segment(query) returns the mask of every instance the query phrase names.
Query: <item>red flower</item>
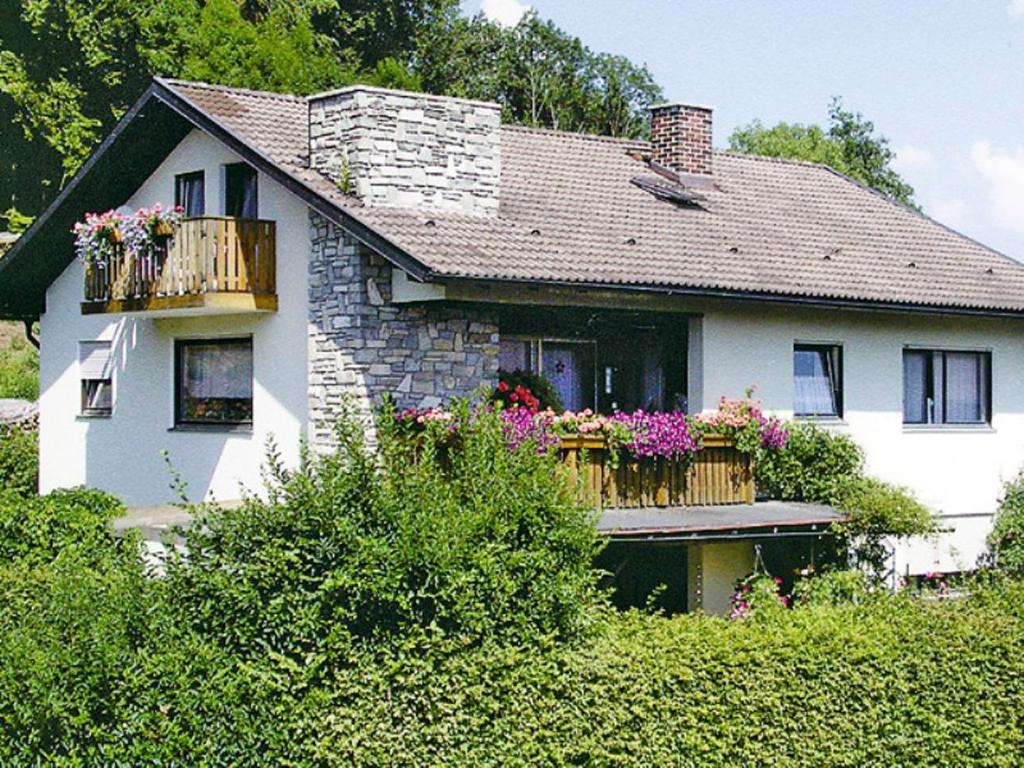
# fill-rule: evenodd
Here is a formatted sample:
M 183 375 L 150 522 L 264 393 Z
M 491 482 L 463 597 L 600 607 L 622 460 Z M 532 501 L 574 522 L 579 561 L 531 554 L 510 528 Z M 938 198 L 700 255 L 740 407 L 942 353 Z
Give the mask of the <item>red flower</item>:
M 505 392 L 509 390 L 509 385 L 504 381 L 499 381 L 497 388 L 499 392 Z

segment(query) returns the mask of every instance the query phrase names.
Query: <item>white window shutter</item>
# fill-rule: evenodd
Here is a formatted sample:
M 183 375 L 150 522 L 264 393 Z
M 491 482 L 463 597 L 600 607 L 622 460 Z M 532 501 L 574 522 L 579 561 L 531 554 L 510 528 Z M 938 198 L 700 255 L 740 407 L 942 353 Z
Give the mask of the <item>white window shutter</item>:
M 113 367 L 111 341 L 79 341 L 79 366 L 80 378 L 84 380 L 98 380 L 111 379 Z

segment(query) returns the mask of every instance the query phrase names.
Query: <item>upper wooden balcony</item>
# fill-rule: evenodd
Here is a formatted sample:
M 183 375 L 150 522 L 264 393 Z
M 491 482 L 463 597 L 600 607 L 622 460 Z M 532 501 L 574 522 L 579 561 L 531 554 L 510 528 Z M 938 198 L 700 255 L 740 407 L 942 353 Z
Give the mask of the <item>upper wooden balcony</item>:
M 182 310 L 191 310 L 190 314 L 276 311 L 276 230 L 274 221 L 204 216 L 183 219 L 162 245 L 144 254 L 131 254 L 118 245 L 113 256 L 86 267 L 83 314 L 131 312 L 165 312 L 176 315 Z

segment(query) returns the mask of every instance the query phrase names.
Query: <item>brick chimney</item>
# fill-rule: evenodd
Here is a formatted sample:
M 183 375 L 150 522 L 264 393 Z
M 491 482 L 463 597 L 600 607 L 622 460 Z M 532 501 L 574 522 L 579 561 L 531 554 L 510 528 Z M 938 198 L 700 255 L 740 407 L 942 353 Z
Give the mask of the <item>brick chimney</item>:
M 712 108 L 678 103 L 665 103 L 651 106 L 651 127 L 652 161 L 679 173 L 701 176 L 710 176 L 712 172 Z
M 357 85 L 309 97 L 310 166 L 332 179 L 345 191 L 357 196 L 368 206 L 397 207 L 480 216 L 497 214 L 500 171 L 500 106 L 492 103 Z

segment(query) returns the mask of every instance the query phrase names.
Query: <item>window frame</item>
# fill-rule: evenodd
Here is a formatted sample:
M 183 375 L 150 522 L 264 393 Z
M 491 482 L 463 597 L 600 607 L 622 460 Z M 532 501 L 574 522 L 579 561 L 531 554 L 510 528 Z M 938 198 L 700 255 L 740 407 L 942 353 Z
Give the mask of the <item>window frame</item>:
M 992 385 L 992 351 L 988 349 L 965 349 L 904 346 L 901 355 L 902 387 L 902 422 L 904 427 L 947 429 L 990 427 L 992 423 L 993 406 Z M 974 355 L 981 366 L 980 391 L 982 418 L 978 421 L 948 421 L 948 362 L 946 356 L 950 355 Z M 924 409 L 925 421 L 907 421 L 907 393 L 906 362 L 908 354 L 924 355 L 925 361 Z M 936 391 L 935 372 L 936 356 L 941 356 L 942 376 L 942 396 L 940 400 Z M 941 419 L 937 418 L 941 407 Z
M 845 411 L 845 372 L 843 344 L 836 342 L 816 342 L 794 341 L 793 346 L 793 376 L 794 388 L 793 409 L 794 417 L 800 419 L 843 420 Z M 796 371 L 796 356 L 799 351 L 825 352 L 830 355 L 834 354 L 833 364 L 836 368 L 835 380 L 832 384 L 832 393 L 835 409 L 835 413 L 811 413 L 798 410 L 797 406 L 795 389 Z
M 241 161 L 225 164 L 223 174 L 223 210 L 225 216 L 245 220 L 259 220 L 259 172 L 248 163 Z M 233 212 L 229 210 L 232 204 L 231 194 L 232 180 L 237 173 L 238 180 L 250 175 L 253 181 L 252 216 L 242 215 L 245 211 Z
M 113 366 L 113 345 L 111 341 L 103 340 L 84 340 L 79 342 L 79 387 L 80 393 L 79 416 L 89 418 L 112 418 L 115 400 Z M 83 345 L 96 346 L 104 346 L 106 350 L 106 361 L 104 367 L 105 376 L 99 376 L 87 375 L 81 370 Z M 90 404 L 92 400 L 90 396 L 90 385 L 98 385 L 97 388 L 105 385 L 109 394 L 109 405 L 102 407 L 96 407 Z
M 181 206 L 184 210 L 185 217 L 200 217 L 206 215 L 206 195 L 205 170 L 198 170 L 175 175 L 175 206 Z M 189 181 L 195 181 L 196 179 L 200 182 L 202 190 L 202 210 L 198 212 L 191 212 L 187 210 L 187 200 L 183 198 L 183 185 Z
M 246 431 L 251 430 L 255 415 L 254 399 L 255 369 L 255 361 L 253 335 L 223 337 L 191 337 L 174 339 L 173 358 L 173 371 L 174 379 L 172 408 L 173 412 L 173 428 L 182 430 L 197 429 L 203 430 Z M 250 418 L 246 420 L 199 420 L 182 418 L 182 398 L 184 393 L 182 384 L 183 360 L 183 351 L 191 346 L 231 345 L 230 344 L 248 344 L 251 358 L 250 367 L 250 410 Z

